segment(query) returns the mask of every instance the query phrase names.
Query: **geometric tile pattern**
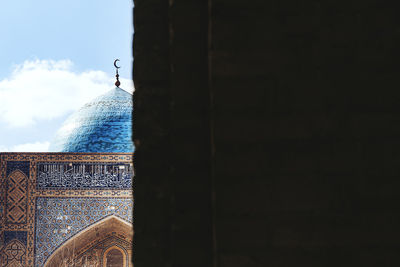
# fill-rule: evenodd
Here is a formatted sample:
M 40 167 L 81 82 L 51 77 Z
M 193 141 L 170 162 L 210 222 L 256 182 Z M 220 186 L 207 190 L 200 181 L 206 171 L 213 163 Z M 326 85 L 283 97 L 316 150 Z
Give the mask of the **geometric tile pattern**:
M 23 267 L 25 266 L 26 258 L 26 246 L 18 240 L 14 239 L 7 244 L 2 251 L 1 255 L 0 256 L 1 262 L 1 266 L 14 267 Z
M 133 193 L 132 188 L 120 184 L 124 179 L 124 169 L 119 166 L 125 166 L 125 171 L 129 171 L 131 179 L 132 173 L 133 153 L 127 153 L 4 153 L 0 153 L 0 266 L 43 266 L 39 263 L 35 265 L 35 259 L 38 251 L 39 258 L 51 253 L 52 249 L 64 243 L 78 231 L 87 227 L 93 222 L 111 214 L 128 221 L 132 221 Z M 72 165 L 77 168 L 74 173 L 75 187 L 71 185 L 72 181 L 64 180 L 62 187 L 52 182 L 44 186 L 38 186 L 37 174 L 41 163 L 54 164 L 60 166 Z M 102 184 L 106 187 L 83 183 L 80 179 L 79 168 L 83 167 L 87 173 L 87 168 L 106 165 L 106 170 L 103 169 L 103 177 L 110 176 L 106 179 L 97 179 L 98 171 L 92 172 L 91 180 L 110 181 Z M 47 199 L 47 203 L 59 203 L 66 207 L 64 216 L 72 217 L 51 217 L 53 221 L 49 222 L 50 210 L 57 215 L 57 210 L 47 205 L 48 211 L 42 209 L 40 204 Z M 73 204 L 85 203 L 84 208 L 76 209 Z M 44 219 L 43 223 L 38 216 Z M 40 202 L 37 207 L 36 200 Z M 44 214 L 39 213 L 44 210 Z M 118 169 L 113 168 L 117 165 Z
M 15 170 L 8 176 L 7 183 L 7 214 L 6 218 L 8 223 L 13 223 L 20 224 L 26 222 L 27 198 L 26 194 L 27 190 L 27 178 L 25 174 L 19 170 Z
M 5 243 L 4 242 L 4 231 L 3 233 L 2 229 L 0 229 L 0 252 L 2 248 Z
M 131 94 L 116 86 L 114 89 L 92 100 L 70 116 L 59 130 L 55 139 L 51 144 L 50 151 L 74 152 L 120 152 L 133 153 L 134 149 L 132 138 L 132 115 L 133 103 Z
M 0 235 L 2 231 L 1 232 L 3 224 L 2 220 L 4 216 L 3 213 L 5 212 L 5 208 L 4 204 L 5 202 L 4 197 L 3 188 L 0 188 Z M 1 242 L 0 244 L 0 249 L 1 247 Z
M 4 234 L 4 241 L 6 244 L 12 240 L 15 239 L 19 240 L 19 241 L 25 245 L 27 244 L 27 232 L 25 231 L 5 231 Z
M 71 237 L 89 226 L 110 215 L 114 215 L 132 223 L 132 216 L 133 200 L 129 198 L 61 198 L 38 197 L 36 201 L 36 222 L 35 245 L 35 266 L 42 266 L 48 257 L 61 245 Z
M 29 161 L 8 161 L 7 164 L 7 170 L 6 175 L 8 176 L 9 174 L 15 170 L 19 170 L 23 172 L 28 178 L 29 176 Z
M 100 163 L 82 162 L 78 163 L 54 162 L 39 162 L 37 165 L 37 189 L 61 189 L 65 190 L 72 189 L 130 189 L 132 186 L 132 177 L 133 173 L 131 164 L 113 163 Z
M 4 240 L 5 246 L 0 254 L 0 260 L 1 266 L 9 266 L 7 267 L 16 266 L 25 266 L 26 254 L 27 232 L 23 231 L 4 231 Z
M 38 162 L 43 161 L 77 161 L 75 162 L 84 161 L 102 162 L 117 161 L 126 161 L 131 162 L 133 159 L 132 153 L 78 153 L 17 153 L 0 153 L 3 157 L 3 160 L 7 161 L 7 165 L 14 163 L 11 161 L 34 161 Z

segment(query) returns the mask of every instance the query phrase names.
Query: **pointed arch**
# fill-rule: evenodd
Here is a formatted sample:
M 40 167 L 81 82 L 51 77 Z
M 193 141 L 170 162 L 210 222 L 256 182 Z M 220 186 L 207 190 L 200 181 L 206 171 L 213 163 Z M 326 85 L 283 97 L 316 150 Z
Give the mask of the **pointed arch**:
M 123 256 L 122 263 L 123 261 L 123 266 L 120 267 L 125 267 L 129 266 L 128 260 L 128 256 L 126 251 L 121 247 L 118 245 L 114 245 L 109 247 L 103 252 L 103 266 L 107 266 L 107 256 L 110 251 L 115 249 L 119 251 L 122 255 Z
M 44 265 L 45 267 L 62 266 L 62 260 L 68 259 L 72 259 L 78 255 L 92 247 L 101 240 L 108 236 L 113 235 L 118 236 L 118 238 L 122 238 L 128 242 L 132 242 L 133 236 L 133 227 L 132 223 L 126 221 L 114 215 L 111 215 L 82 230 L 70 238 L 59 247 L 49 256 Z

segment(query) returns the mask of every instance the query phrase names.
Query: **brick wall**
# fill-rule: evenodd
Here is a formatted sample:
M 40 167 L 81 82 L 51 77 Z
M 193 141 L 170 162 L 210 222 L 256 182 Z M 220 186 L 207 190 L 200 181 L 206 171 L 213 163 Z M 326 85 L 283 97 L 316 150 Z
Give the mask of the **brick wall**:
M 135 157 L 136 176 L 135 195 L 135 266 L 375 266 L 395 266 L 399 264 L 400 218 L 396 203 L 399 198 L 400 174 L 400 108 L 399 59 L 400 25 L 394 8 L 377 2 L 328 2 L 211 0 L 207 1 L 181 0 L 136 0 L 134 14 L 135 31 L 134 42 L 134 79 L 136 90 L 134 97 L 134 136 L 137 146 Z

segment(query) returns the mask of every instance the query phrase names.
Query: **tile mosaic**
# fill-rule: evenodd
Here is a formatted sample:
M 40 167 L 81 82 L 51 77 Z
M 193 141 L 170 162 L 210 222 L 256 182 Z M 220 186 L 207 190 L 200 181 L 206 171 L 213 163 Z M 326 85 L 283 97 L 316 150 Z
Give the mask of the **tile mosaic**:
M 108 216 L 113 215 L 117 216 L 127 221 L 132 223 L 132 217 L 133 199 L 105 198 L 70 198 L 38 197 L 36 201 L 35 253 L 35 266 L 42 266 L 45 261 L 54 251 L 58 247 L 70 238 L 87 227 Z

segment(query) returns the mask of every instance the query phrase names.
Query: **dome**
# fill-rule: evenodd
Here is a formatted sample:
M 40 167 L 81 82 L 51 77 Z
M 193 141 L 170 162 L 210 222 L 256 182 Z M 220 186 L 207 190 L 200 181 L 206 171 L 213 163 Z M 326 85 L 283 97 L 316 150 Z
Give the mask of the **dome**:
M 133 106 L 131 94 L 116 86 L 114 89 L 86 104 L 76 112 L 69 117 L 58 131 L 55 139 L 50 146 L 50 151 L 59 152 L 124 152 L 129 153 L 134 151 L 132 139 L 132 112 Z

